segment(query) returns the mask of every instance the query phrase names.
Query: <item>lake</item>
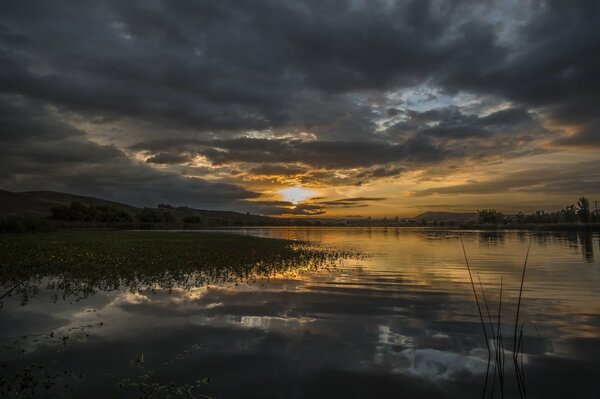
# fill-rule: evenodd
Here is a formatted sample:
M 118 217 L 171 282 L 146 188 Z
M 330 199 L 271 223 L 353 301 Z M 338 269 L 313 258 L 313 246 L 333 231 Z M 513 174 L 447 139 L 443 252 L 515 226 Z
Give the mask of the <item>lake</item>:
M 67 385 L 73 397 L 100 398 L 120 397 L 273 398 L 371 398 L 392 397 L 425 398 L 478 398 L 493 391 L 495 396 L 541 398 L 599 398 L 600 394 L 600 235 L 574 232 L 475 231 L 391 228 L 309 228 L 239 228 L 225 231 L 256 236 L 314 241 L 326 248 L 355 250 L 367 255 L 344 260 L 336 266 L 285 272 L 268 278 L 187 288 L 156 289 L 139 292 L 110 289 L 98 290 L 83 297 L 62 296 L 58 289 L 48 289 L 41 278 L 38 291 L 25 301 L 17 295 L 6 298 L 0 311 L 0 335 L 3 358 L 13 364 L 36 365 L 22 373 L 50 384 Z M 460 240 L 465 246 L 488 334 L 502 330 L 504 347 L 503 383 L 498 378 L 502 371 L 493 365 L 498 342 L 488 336 L 493 358 L 490 364 L 482 326 Z M 522 375 L 517 382 L 512 353 L 515 320 L 524 260 L 531 245 L 519 314 L 518 335 L 521 350 L 517 359 Z M 502 306 L 498 325 L 498 309 L 502 290 Z

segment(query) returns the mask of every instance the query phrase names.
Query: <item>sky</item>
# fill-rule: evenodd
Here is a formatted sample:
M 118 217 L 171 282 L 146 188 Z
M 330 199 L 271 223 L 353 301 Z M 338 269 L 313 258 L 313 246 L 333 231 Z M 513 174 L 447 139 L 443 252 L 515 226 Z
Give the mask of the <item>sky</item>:
M 220 1 L 185 0 L 171 1 L 4 1 L 0 2 L 0 188 L 12 191 L 49 190 L 91 195 L 141 206 L 154 206 L 158 203 L 286 216 L 353 217 L 413 216 L 424 211 L 470 211 L 492 207 L 506 212 L 560 209 L 583 196 L 600 199 L 600 1 L 497 1 L 286 0 Z

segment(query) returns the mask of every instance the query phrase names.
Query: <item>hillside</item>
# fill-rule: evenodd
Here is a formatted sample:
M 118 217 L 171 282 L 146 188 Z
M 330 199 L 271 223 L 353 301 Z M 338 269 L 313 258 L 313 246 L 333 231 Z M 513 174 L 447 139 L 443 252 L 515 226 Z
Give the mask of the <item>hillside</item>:
M 90 206 L 99 207 L 106 206 L 124 211 L 134 217 L 144 211 L 144 209 L 126 204 L 93 197 L 83 196 L 60 192 L 46 191 L 32 191 L 16 193 L 0 189 L 0 216 L 19 216 L 33 218 L 46 218 L 51 215 L 52 208 L 59 207 L 67 207 L 75 201 Z M 369 220 L 355 220 L 312 218 L 312 222 L 307 219 L 290 218 L 286 219 L 229 211 L 203 210 L 185 207 L 164 207 L 152 209 L 160 209 L 171 214 L 175 223 L 180 223 L 191 216 L 195 217 L 198 223 L 210 226 L 245 225 L 291 225 L 316 223 L 320 225 L 388 225 L 390 221 Z M 418 223 L 425 221 L 431 223 L 435 221 L 444 222 L 466 223 L 477 219 L 477 213 L 465 213 L 429 211 L 408 219 Z
M 51 215 L 51 208 L 68 206 L 74 202 L 80 202 L 90 206 L 109 206 L 123 210 L 134 216 L 144 209 L 126 204 L 115 202 L 93 197 L 81 196 L 67 193 L 47 191 L 33 191 L 16 193 L 0 189 L 0 215 L 45 218 Z M 278 219 L 262 216 L 229 211 L 202 210 L 184 207 L 167 208 L 175 217 L 176 221 L 180 221 L 187 216 L 199 216 L 207 225 L 256 224 L 281 224 Z
M 53 207 L 62 206 L 67 206 L 73 202 L 81 202 L 87 205 L 102 206 L 112 206 L 132 212 L 135 212 L 136 208 L 125 204 L 114 202 L 92 197 L 80 196 L 66 193 L 47 191 L 35 191 L 16 193 L 4 190 L 0 190 L 0 215 L 28 216 L 37 217 L 42 217 L 49 216 Z
M 426 220 L 428 222 L 437 220 L 446 222 L 447 221 L 462 222 L 464 223 L 477 220 L 477 213 L 469 212 L 464 213 L 452 212 L 433 211 L 429 211 L 418 215 L 412 218 L 413 220 L 420 221 Z

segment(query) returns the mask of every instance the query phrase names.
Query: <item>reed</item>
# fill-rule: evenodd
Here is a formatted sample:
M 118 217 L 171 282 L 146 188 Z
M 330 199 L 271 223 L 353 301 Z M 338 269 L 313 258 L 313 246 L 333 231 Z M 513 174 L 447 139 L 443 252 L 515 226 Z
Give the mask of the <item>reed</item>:
M 500 277 L 500 287 L 495 329 L 489 301 L 479 275 L 477 275 L 480 294 L 477 289 L 473 277 L 473 272 L 470 265 L 464 243 L 461 236 L 460 240 L 472 290 L 475 300 L 488 354 L 488 358 L 482 397 L 485 399 L 489 392 L 489 397 L 493 399 L 497 386 L 501 398 L 505 397 L 506 390 L 505 385 L 505 340 L 502 328 L 502 302 L 504 287 L 503 276 Z M 528 260 L 531 247 L 531 243 L 527 250 L 523 266 L 518 294 L 518 299 L 515 313 L 514 324 L 512 357 L 517 387 L 521 399 L 526 398 L 527 394 L 523 363 L 524 355 L 524 340 L 523 335 L 525 323 L 520 323 L 519 319 Z M 494 352 L 493 363 L 493 372 L 490 391 L 488 391 L 490 370 L 492 361 L 492 347 Z M 485 309 L 489 327 L 486 327 L 485 317 L 481 308 Z M 483 300 L 483 307 L 480 301 L 480 296 Z

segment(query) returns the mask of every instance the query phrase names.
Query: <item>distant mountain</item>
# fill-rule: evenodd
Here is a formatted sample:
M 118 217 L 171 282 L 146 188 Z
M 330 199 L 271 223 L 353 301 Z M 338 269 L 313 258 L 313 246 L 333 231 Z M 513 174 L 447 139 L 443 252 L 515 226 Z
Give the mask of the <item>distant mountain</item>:
M 0 216 L 20 216 L 38 218 L 45 218 L 51 215 L 53 207 L 69 206 L 73 202 L 80 202 L 90 206 L 109 206 L 121 209 L 134 216 L 143 211 L 143 208 L 93 197 L 83 196 L 59 192 L 45 191 L 12 192 L 0 189 Z M 354 220 L 315 218 L 307 219 L 289 218 L 285 219 L 230 211 L 223 211 L 203 210 L 185 207 L 166 207 L 161 208 L 173 214 L 176 223 L 185 222 L 184 218 L 191 216 L 200 217 L 201 223 L 208 226 L 259 225 L 288 225 L 314 223 L 321 225 L 388 225 L 391 220 Z M 462 223 L 477 220 L 477 213 L 438 212 L 429 211 L 408 219 L 420 223 L 424 220 L 428 222 L 438 221 Z
M 30 216 L 36 216 L 40 217 L 49 216 L 53 207 L 62 206 L 67 206 L 74 202 L 81 202 L 88 205 L 101 206 L 109 205 L 129 211 L 134 212 L 137 208 L 124 204 L 91 197 L 82 196 L 65 193 L 48 191 L 35 191 L 16 193 L 4 190 L 0 190 L 0 215 Z
M 420 221 L 426 220 L 427 221 L 448 221 L 463 222 L 476 221 L 479 214 L 472 212 L 461 213 L 455 212 L 447 212 L 429 211 L 418 215 L 412 218 L 413 220 Z
M 0 189 L 0 215 L 35 217 L 45 218 L 51 215 L 51 209 L 55 207 L 68 206 L 73 202 L 80 202 L 90 206 L 111 206 L 124 210 L 133 215 L 140 212 L 144 209 L 130 205 L 97 198 L 52 191 L 33 191 L 16 193 Z M 269 217 L 230 211 L 222 211 L 202 210 L 185 207 L 172 207 L 167 209 L 175 215 L 176 220 L 180 221 L 187 216 L 200 216 L 208 225 L 257 224 L 282 224 L 281 220 Z

